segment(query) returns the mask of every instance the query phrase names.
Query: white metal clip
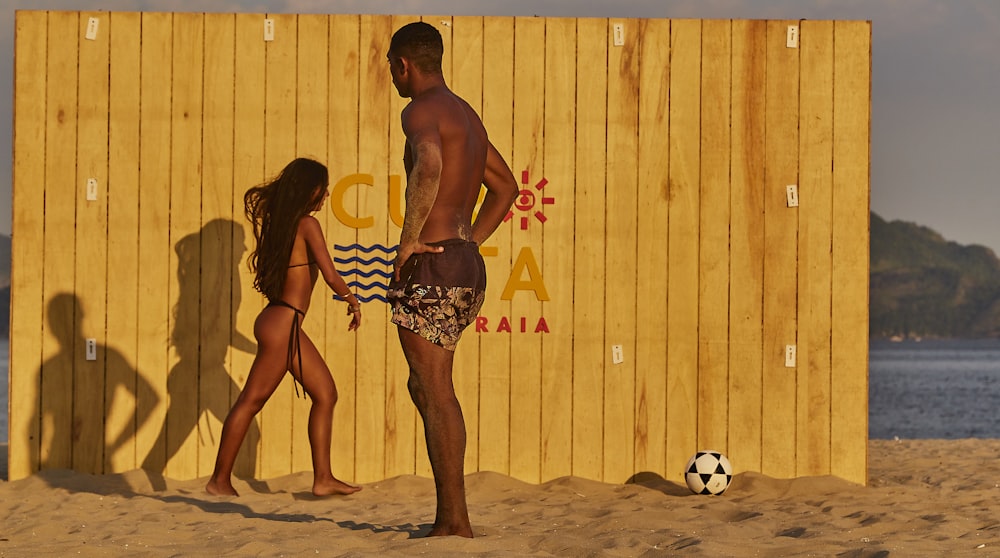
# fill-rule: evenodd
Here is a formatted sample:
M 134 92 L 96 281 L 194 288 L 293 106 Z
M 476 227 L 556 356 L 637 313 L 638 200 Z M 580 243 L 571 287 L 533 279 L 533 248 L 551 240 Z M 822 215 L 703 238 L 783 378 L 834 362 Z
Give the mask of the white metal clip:
M 88 22 L 85 34 L 85 38 L 92 41 L 96 40 L 100 22 L 98 18 L 94 17 L 89 17 Z
M 790 25 L 787 27 L 786 40 L 786 48 L 798 48 L 799 36 L 799 25 Z
M 274 39 L 275 28 L 274 25 L 274 19 L 268 18 L 264 20 L 263 37 L 264 41 L 273 41 Z
M 797 185 L 786 185 L 786 198 L 788 208 L 798 207 L 799 203 L 799 198 L 798 196 Z
M 623 46 L 625 43 L 625 38 L 624 23 L 613 23 L 613 42 L 614 46 Z

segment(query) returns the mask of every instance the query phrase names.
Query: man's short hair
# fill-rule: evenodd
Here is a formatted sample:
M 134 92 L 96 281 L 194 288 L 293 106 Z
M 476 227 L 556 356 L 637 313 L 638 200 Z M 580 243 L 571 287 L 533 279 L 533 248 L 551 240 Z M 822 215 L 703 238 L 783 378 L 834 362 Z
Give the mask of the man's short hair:
M 437 29 L 431 25 L 423 22 L 413 22 L 402 27 L 395 32 L 390 43 L 390 52 L 399 57 L 406 58 L 422 72 L 440 74 L 443 54 L 443 43 L 441 35 Z

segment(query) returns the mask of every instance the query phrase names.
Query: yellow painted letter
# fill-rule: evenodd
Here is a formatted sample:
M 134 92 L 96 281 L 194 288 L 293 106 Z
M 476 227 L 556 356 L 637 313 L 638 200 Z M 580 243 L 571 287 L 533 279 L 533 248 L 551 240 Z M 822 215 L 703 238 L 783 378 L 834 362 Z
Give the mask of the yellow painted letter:
M 356 184 L 363 184 L 369 186 L 374 186 L 374 177 L 370 174 L 363 174 L 359 173 L 346 176 L 338 181 L 333 188 L 330 194 L 329 202 L 332 211 L 338 220 L 346 226 L 357 229 L 374 227 L 374 217 L 370 216 L 361 218 L 355 216 L 348 212 L 345 207 L 344 200 L 347 189 Z
M 511 300 L 515 291 L 522 290 L 529 290 L 534 292 L 539 301 L 550 301 L 541 272 L 530 247 L 522 247 L 514 264 L 512 271 L 501 296 L 501 300 Z M 528 273 L 528 280 L 520 279 L 525 268 Z

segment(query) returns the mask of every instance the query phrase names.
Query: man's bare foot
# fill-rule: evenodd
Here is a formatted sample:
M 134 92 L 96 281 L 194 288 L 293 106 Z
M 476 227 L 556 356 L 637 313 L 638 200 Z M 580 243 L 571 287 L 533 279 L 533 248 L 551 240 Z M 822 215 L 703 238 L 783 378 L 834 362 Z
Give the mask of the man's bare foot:
M 457 536 L 469 538 L 473 538 L 474 536 L 470 525 L 466 524 L 461 526 L 452 526 L 444 525 L 440 526 L 436 525 L 432 527 L 431 531 L 426 535 L 427 537 L 448 536 Z
M 319 480 L 314 481 L 312 492 L 315 496 L 320 497 L 335 495 L 347 495 L 355 493 L 363 488 L 359 486 L 353 486 L 333 478 L 321 481 Z
M 214 480 L 210 480 L 204 489 L 210 494 L 220 496 L 239 496 L 238 492 L 234 488 L 231 483 L 221 483 Z

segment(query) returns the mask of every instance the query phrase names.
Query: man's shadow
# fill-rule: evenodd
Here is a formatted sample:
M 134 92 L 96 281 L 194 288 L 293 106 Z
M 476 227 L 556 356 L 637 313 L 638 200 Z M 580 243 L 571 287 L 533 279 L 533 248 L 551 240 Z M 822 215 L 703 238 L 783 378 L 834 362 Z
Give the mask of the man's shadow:
M 79 417 L 89 412 L 103 415 L 105 409 L 117 409 L 116 416 L 129 415 L 121 410 L 127 406 L 132 409 L 131 418 L 115 433 L 104 431 L 103 455 L 97 456 L 106 466 L 117 452 L 121 451 L 149 419 L 159 400 L 150 382 L 116 350 L 110 347 L 95 344 L 92 351 L 96 359 L 103 356 L 103 363 L 79 362 L 87 349 L 82 327 L 84 312 L 79 297 L 70 293 L 59 293 L 49 301 L 47 311 L 47 328 L 59 345 L 59 351 L 44 362 L 38 372 L 37 381 L 40 393 L 36 401 L 37 406 L 30 416 L 39 419 L 39 469 L 74 469 L 74 443 L 79 443 L 80 430 L 85 427 Z M 100 378 L 95 377 L 95 387 L 100 387 L 109 398 L 100 409 L 84 409 L 74 412 L 73 389 L 74 381 L 81 382 L 91 368 Z M 126 401 L 125 393 L 131 394 L 133 401 Z
M 215 219 L 204 225 L 200 231 L 181 238 L 175 245 L 178 264 L 177 274 L 179 291 L 173 314 L 170 342 L 179 359 L 171 369 L 167 378 L 168 406 L 164 423 L 154 444 L 142 467 L 149 473 L 161 473 L 193 431 L 197 431 L 202 447 L 218 448 L 220 431 L 201 427 L 203 414 L 209 413 L 222 423 L 231 408 L 233 399 L 242 387 L 234 381 L 226 367 L 226 360 L 229 348 L 252 354 L 256 352 L 256 343 L 238 331 L 235 322 L 238 309 L 241 303 L 241 290 L 234 280 L 239 273 L 240 260 L 247 249 L 244 230 L 237 222 L 227 219 Z M 257 447 L 260 434 L 258 423 L 252 422 L 242 447 L 234 472 L 238 476 L 252 476 L 257 458 Z M 166 488 L 161 479 L 150 477 L 158 491 Z

